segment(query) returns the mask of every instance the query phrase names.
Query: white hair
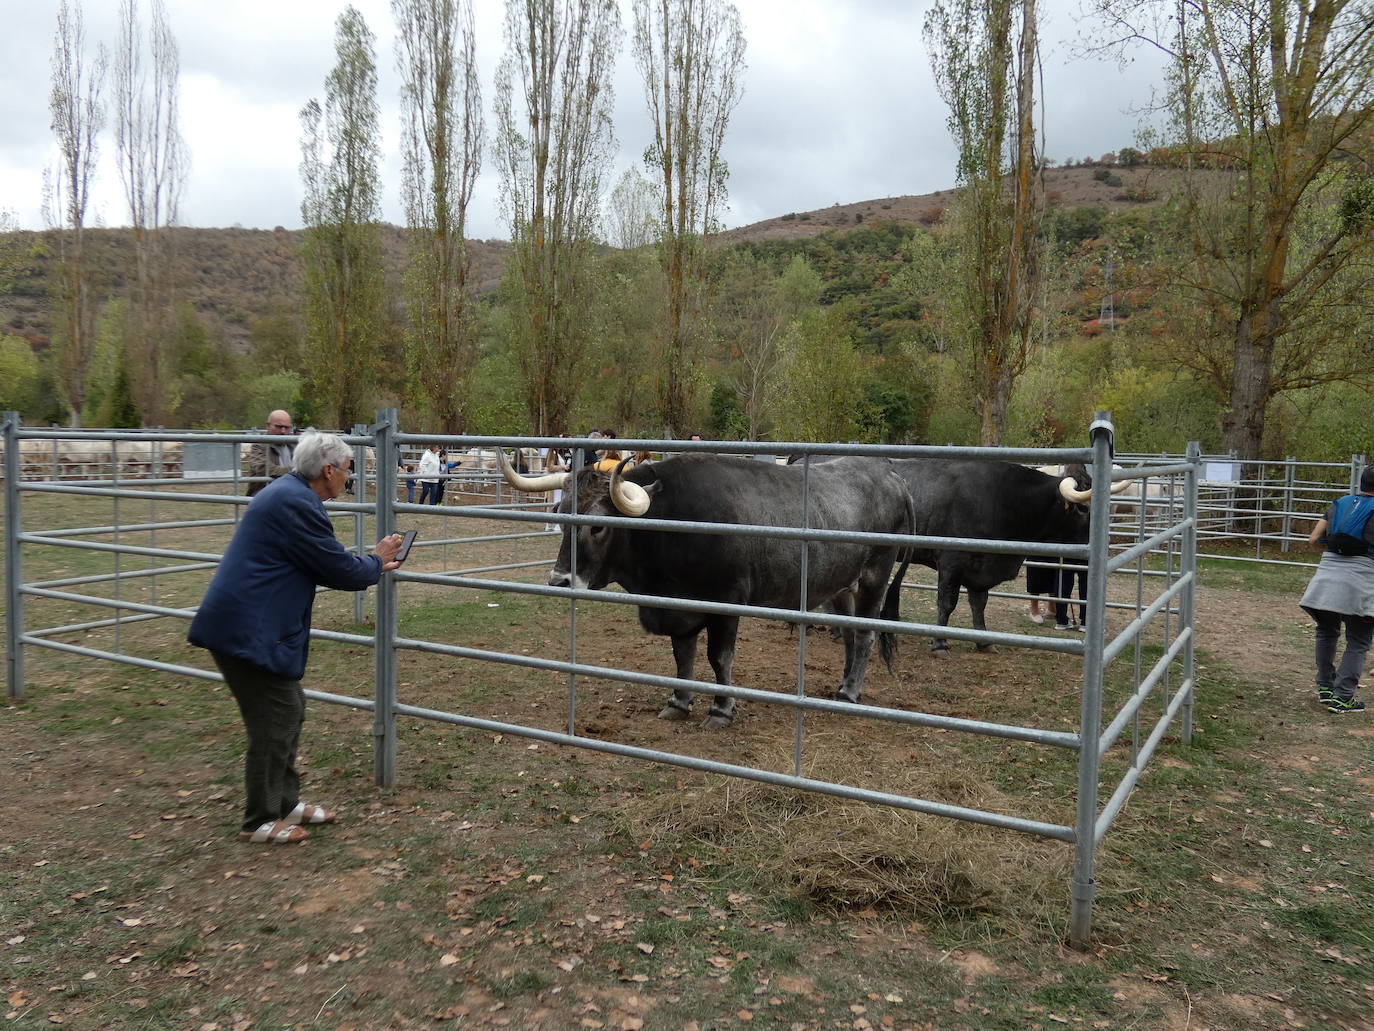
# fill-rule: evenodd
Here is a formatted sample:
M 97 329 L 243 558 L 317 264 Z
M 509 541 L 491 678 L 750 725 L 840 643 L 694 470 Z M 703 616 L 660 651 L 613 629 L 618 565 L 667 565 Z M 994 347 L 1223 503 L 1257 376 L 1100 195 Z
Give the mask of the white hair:
M 308 481 L 313 481 L 321 475 L 325 464 L 333 465 L 337 468 L 345 468 L 353 455 L 352 449 L 338 435 L 307 429 L 294 450 L 293 469 Z

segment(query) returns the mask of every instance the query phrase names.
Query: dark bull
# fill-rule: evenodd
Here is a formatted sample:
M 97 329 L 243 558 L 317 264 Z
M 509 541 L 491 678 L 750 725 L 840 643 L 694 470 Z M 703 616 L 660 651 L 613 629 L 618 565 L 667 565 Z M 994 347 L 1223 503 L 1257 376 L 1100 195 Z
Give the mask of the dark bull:
M 614 582 L 632 593 L 741 605 L 798 609 L 802 599 L 801 542 L 764 537 L 654 530 L 656 519 L 900 534 L 910 533 L 913 523 L 910 493 L 887 459 L 845 458 L 810 469 L 807 502 L 803 499 L 803 469 L 726 456 L 686 455 L 625 470 L 624 461 L 610 474 L 585 468 L 576 474 L 577 513 L 593 516 L 628 516 L 643 519 L 643 529 L 568 524 L 549 581 L 550 585 L 598 590 Z M 806 604 L 813 608 L 829 602 L 840 614 L 899 619 L 900 585 L 906 562 L 892 579 L 899 546 L 825 541 L 807 541 Z M 692 679 L 699 632 L 707 630 L 707 656 L 719 685 L 731 684 L 739 616 L 640 606 L 638 615 L 645 631 L 671 638 L 678 679 Z M 859 702 L 875 632 L 844 628 L 845 667 L 837 698 Z M 560 511 L 570 511 L 572 473 L 523 477 L 499 454 L 503 477 L 515 488 L 527 491 L 566 490 Z M 678 688 L 658 716 L 664 719 L 686 719 L 694 693 Z M 716 695 L 705 726 L 726 727 L 734 717 L 734 698 Z M 895 646 L 892 634 L 882 634 L 881 652 L 890 669 Z M 577 582 L 571 576 L 572 532 L 577 536 Z

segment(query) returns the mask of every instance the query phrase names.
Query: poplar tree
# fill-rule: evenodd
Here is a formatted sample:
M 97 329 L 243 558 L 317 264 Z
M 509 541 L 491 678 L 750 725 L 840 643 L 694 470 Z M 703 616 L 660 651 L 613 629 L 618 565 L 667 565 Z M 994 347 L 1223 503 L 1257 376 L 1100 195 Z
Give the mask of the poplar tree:
M 407 370 L 412 388 L 425 398 L 443 433 L 464 432 L 471 403 L 471 383 L 477 360 L 476 329 L 469 277 L 470 262 L 465 243 L 466 214 L 480 168 L 484 131 L 476 59 L 475 31 L 470 0 L 391 0 L 397 28 L 396 61 L 401 76 L 403 173 L 402 195 L 409 233 L 410 256 L 405 281 L 408 316 L 406 343 Z
M 1034 119 L 1036 97 L 1037 21 L 1035 0 L 939 0 L 926 19 L 925 34 L 938 87 L 950 109 L 948 125 L 958 151 L 957 182 L 960 188 L 951 212 L 952 289 L 945 299 L 951 344 L 961 350 L 979 416 L 981 444 L 1000 445 L 1013 391 L 1033 352 L 1035 325 L 1033 313 L 1041 275 L 1043 200 L 1042 166 L 1037 158 Z
M 511 336 L 524 384 L 526 405 L 536 434 L 555 434 L 569 430 L 573 404 L 586 371 L 591 310 L 594 299 L 593 256 L 602 182 L 614 153 L 612 76 L 621 33 L 616 0 L 507 0 L 504 32 L 505 52 L 497 72 L 495 154 L 502 183 L 502 199 L 511 234 L 512 248 L 504 286 Z
M 649 246 L 657 240 L 661 205 L 659 201 L 654 182 L 634 167 L 629 167 L 622 175 L 608 197 L 604 209 L 607 242 L 614 246 L 626 250 L 635 250 Z
M 720 229 L 720 213 L 727 199 L 728 166 L 720 155 L 730 117 L 741 96 L 745 46 L 738 11 L 728 0 L 634 0 L 634 57 L 642 78 L 647 106 L 655 133 L 644 158 L 659 190 L 662 261 L 666 277 L 665 319 L 657 355 L 659 408 L 666 436 L 684 433 L 690 421 L 692 351 L 700 334 L 705 303 L 704 236 Z
M 131 393 L 146 425 L 166 425 L 177 408 L 170 342 L 174 259 L 168 227 L 175 224 L 187 172 L 187 152 L 179 130 L 179 51 L 162 0 L 153 0 L 151 21 L 146 39 L 136 0 L 121 0 L 114 72 L 115 132 L 118 163 L 133 234 L 135 261 L 130 334 L 125 349 Z
M 326 79 L 323 105 L 312 99 L 302 108 L 303 253 L 309 387 L 324 419 L 341 428 L 372 419 L 371 403 L 382 369 L 384 284 L 381 257 L 378 173 L 379 150 L 374 37 L 360 13 L 350 5 L 336 21 L 336 63 Z
M 1198 373 L 1223 403 L 1222 446 L 1247 459 L 1261 457 L 1269 404 L 1282 393 L 1342 380 L 1374 381 L 1374 360 L 1363 323 L 1371 312 L 1368 268 L 1374 255 L 1374 0 L 1233 0 L 1195 5 L 1157 0 L 1096 0 L 1109 47 L 1153 46 L 1169 59 L 1165 152 L 1183 172 L 1181 232 L 1168 292 L 1189 320 L 1170 346 L 1171 356 Z
M 44 213 L 46 222 L 57 229 L 57 295 L 54 314 L 53 361 L 55 379 L 73 426 L 79 425 L 87 394 L 89 369 L 95 345 L 95 311 L 85 259 L 85 222 L 96 164 L 98 138 L 106 120 L 101 96 L 108 60 L 104 47 L 98 47 L 92 59 L 87 53 L 81 4 L 60 0 L 52 59 L 49 101 L 50 123 L 58 147 L 58 166 L 45 174 Z

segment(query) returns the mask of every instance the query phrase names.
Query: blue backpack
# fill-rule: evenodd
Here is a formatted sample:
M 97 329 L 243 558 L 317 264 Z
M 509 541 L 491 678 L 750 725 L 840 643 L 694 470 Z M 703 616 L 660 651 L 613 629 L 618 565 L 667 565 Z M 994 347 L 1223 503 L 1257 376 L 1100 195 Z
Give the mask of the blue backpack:
M 1374 548 L 1367 543 L 1364 537 L 1365 528 L 1374 510 L 1374 497 L 1353 495 L 1337 499 L 1334 504 L 1333 521 L 1327 536 L 1327 550 L 1346 556 L 1374 554 Z

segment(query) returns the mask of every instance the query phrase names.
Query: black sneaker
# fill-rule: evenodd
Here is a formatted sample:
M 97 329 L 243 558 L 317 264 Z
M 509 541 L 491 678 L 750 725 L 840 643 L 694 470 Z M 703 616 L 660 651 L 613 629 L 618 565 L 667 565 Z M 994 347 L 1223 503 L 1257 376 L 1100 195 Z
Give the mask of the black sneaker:
M 1365 711 L 1365 703 L 1357 698 L 1343 699 L 1333 697 L 1327 704 L 1328 710 L 1334 713 L 1343 714 L 1361 712 Z
M 1317 688 L 1317 698 L 1320 704 L 1327 704 L 1334 700 L 1336 696 L 1332 688 L 1323 686 Z

